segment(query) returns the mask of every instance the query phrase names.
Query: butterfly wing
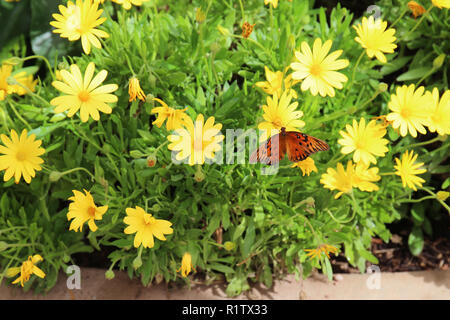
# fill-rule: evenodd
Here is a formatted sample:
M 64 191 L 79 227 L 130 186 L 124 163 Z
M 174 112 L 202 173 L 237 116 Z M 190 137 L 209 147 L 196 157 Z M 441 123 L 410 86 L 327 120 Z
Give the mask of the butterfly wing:
M 270 165 L 278 163 L 285 155 L 286 151 L 286 138 L 280 134 L 276 134 L 270 138 L 264 143 L 256 150 L 252 154 L 250 157 L 250 163 L 254 163 L 258 162 Z
M 325 151 L 330 149 L 327 143 L 319 139 L 300 132 L 288 131 L 290 132 L 286 132 L 286 139 L 287 151 L 288 157 L 290 161 L 295 162 L 301 161 L 305 159 L 313 153 L 320 151 Z

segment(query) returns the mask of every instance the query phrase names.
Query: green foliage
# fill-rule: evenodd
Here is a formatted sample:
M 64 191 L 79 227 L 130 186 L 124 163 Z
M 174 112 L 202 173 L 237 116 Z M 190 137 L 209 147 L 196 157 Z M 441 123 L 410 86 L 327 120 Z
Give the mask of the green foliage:
M 52 33 L 50 44 L 38 39 L 49 30 L 49 7 L 36 3 L 1 4 L 1 17 L 9 12 L 28 12 L 32 32 L 22 30 L 1 39 L 6 44 L 0 52 L 0 58 L 6 60 L 13 56 L 26 57 L 24 34 L 30 32 L 33 53 L 47 57 L 54 71 L 76 63 L 83 72 L 90 61 L 96 62 L 96 72 L 102 69 L 109 71 L 106 82 L 119 84 L 118 99 L 111 115 L 102 114 L 99 121 L 81 122 L 78 115 L 68 119 L 64 114 L 56 114 L 47 102 L 60 94 L 51 84 L 53 79 L 45 64 L 40 65 L 40 79 L 36 94 L 0 101 L 0 133 L 7 133 L 12 127 L 19 131 L 29 125 L 46 150 L 44 167 L 28 185 L 22 181 L 17 185 L 11 180 L 0 185 L 0 243 L 7 243 L 6 249 L 0 250 L 0 271 L 18 265 L 30 255 L 39 254 L 45 259 L 39 266 L 48 275 L 42 280 L 32 276 L 24 289 L 48 290 L 55 284 L 59 270 L 74 262 L 74 253 L 109 249 L 110 269 L 126 270 L 130 277 L 139 277 L 144 285 L 157 281 L 190 281 L 177 274 L 184 252 L 189 251 L 197 271 L 204 274 L 207 284 L 221 279 L 228 281 L 227 294 L 233 296 L 249 289 L 250 284 L 262 281 L 268 288 L 279 275 L 288 272 L 306 278 L 316 267 L 332 278 L 332 264 L 324 254 L 316 259 L 309 259 L 304 250 L 319 247 L 323 242 L 337 247 L 352 265 L 365 272 L 366 263 L 378 264 L 378 260 L 370 251 L 371 238 L 377 236 L 387 243 L 392 235 L 386 225 L 402 218 L 412 219 L 414 225 L 408 243 L 413 254 L 419 254 L 423 247 L 423 231 L 431 233 L 430 216 L 442 214 L 439 203 L 432 208 L 433 214 L 420 202 L 409 208 L 413 191 L 403 187 L 399 176 L 383 175 L 377 192 L 363 192 L 356 189 L 338 199 L 319 182 L 321 175 L 342 160 L 338 140 L 345 125 L 361 117 L 369 118 L 389 113 L 387 103 L 395 86 L 420 80 L 429 87 L 448 88 L 447 76 L 448 58 L 439 66 L 433 66 L 433 59 L 448 51 L 448 43 L 434 40 L 448 37 L 448 11 L 435 9 L 414 32 L 409 32 L 417 21 L 406 16 L 397 23 L 398 48 L 385 65 L 364 56 L 351 86 L 346 85 L 332 98 L 324 98 L 299 91 L 299 109 L 304 112 L 305 132 L 328 142 L 331 150 L 313 155 L 319 172 L 305 177 L 285 159 L 276 175 L 261 175 L 260 165 L 214 164 L 201 166 L 205 180 L 199 182 L 194 179 L 198 168 L 171 163 L 171 154 L 165 145 L 169 131 L 152 125 L 155 118 L 151 111 L 155 104 L 151 97 L 158 97 L 171 106 L 188 107 L 187 113 L 193 118 L 198 114 L 212 117 L 226 129 L 255 128 L 263 117 L 258 105 L 266 103 L 266 95 L 253 84 L 264 79 L 264 66 L 282 71 L 292 62 L 294 50 L 304 41 L 312 45 L 314 38 L 333 39 L 332 51 L 343 49 L 343 58 L 350 59 L 350 66 L 342 71 L 349 79 L 362 49 L 354 40 L 356 33 L 351 26 L 357 22 L 349 10 L 339 5 L 328 14 L 325 8 L 314 8 L 313 1 L 280 0 L 278 8 L 270 9 L 259 0 L 244 1 L 244 18 L 238 1 L 194 1 L 188 5 L 182 1 L 152 1 L 128 11 L 107 1 L 104 7 L 107 20 L 99 27 L 111 35 L 102 42 L 102 49 L 93 49 L 90 55 L 81 54 L 79 43 L 72 43 Z M 439 175 L 449 169 L 442 162 L 448 154 L 448 142 L 435 141 L 440 145 L 430 151 L 426 143 L 418 143 L 411 137 L 401 138 L 389 127 L 390 151 L 376 163 L 381 172 L 393 172 L 394 158 L 413 146 L 428 170 L 424 176 L 431 189 L 448 188 L 448 180 L 437 183 Z M 166 241 L 155 240 L 155 246 L 139 254 L 142 264 L 134 262 L 140 250 L 133 247 L 133 235 L 124 234 L 125 208 L 140 206 L 157 218 L 171 221 L 174 232 Z M 81 233 L 70 231 L 66 215 L 72 190 L 90 190 L 97 205 L 109 205 L 95 233 L 85 227 Z M 146 102 L 128 102 L 128 80 L 135 73 L 148 97 Z M 398 17 L 401 10 L 390 2 L 382 0 L 378 3 L 385 18 Z M 244 20 L 257 24 L 249 39 L 238 38 Z M 194 10 L 199 6 L 207 13 L 206 22 L 197 23 Z M 156 166 L 148 167 L 146 157 L 156 152 Z M 383 81 L 391 85 L 388 91 L 380 93 L 379 86 Z M 230 35 L 222 35 L 219 26 L 228 30 Z M 8 103 L 12 104 L 22 117 L 18 117 Z M 234 244 L 225 249 L 225 241 Z

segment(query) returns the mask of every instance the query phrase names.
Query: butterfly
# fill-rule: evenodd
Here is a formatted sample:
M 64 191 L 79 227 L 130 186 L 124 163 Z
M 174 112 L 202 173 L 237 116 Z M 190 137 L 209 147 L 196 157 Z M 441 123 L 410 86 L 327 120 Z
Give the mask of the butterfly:
M 329 150 L 329 147 L 327 143 L 319 139 L 300 132 L 292 131 L 287 131 L 283 126 L 280 133 L 275 135 L 270 138 L 256 150 L 252 154 L 250 157 L 250 163 L 254 163 L 259 162 L 271 165 L 277 163 L 284 158 L 285 154 L 287 153 L 289 160 L 293 162 L 301 161 L 305 159 L 310 155 L 316 152 Z

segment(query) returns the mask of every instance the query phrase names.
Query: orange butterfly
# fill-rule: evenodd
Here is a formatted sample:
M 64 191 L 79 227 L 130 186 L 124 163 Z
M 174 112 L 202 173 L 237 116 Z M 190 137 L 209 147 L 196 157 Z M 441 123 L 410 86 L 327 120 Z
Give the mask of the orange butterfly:
M 301 161 L 307 158 L 311 154 L 316 152 L 329 150 L 329 147 L 327 143 L 321 140 L 303 133 L 294 131 L 290 131 L 286 132 L 286 130 L 283 126 L 281 129 L 281 133 L 275 135 L 270 138 L 262 145 L 258 149 L 254 151 L 250 157 L 250 163 L 254 163 L 259 162 L 271 165 L 277 163 L 284 158 L 285 154 L 287 153 L 289 160 L 293 162 Z

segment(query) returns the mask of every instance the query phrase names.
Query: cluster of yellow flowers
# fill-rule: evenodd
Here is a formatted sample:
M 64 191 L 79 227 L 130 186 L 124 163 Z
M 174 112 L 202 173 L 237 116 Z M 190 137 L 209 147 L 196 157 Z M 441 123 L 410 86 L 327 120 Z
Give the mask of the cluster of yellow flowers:
M 348 77 L 337 71 L 348 67 L 348 59 L 338 59 L 344 51 L 338 50 L 331 52 L 332 40 L 323 41 L 318 37 L 311 48 L 305 40 L 295 52 L 295 61 L 282 71 L 272 71 L 265 66 L 266 81 L 254 84 L 268 94 L 267 103 L 263 107 L 264 121 L 257 126 L 266 133 L 260 138 L 264 140 L 284 128 L 288 131 L 297 131 L 306 125 L 301 119 L 303 112 L 297 109 L 298 103 L 291 100 L 298 96 L 293 86 L 301 82 L 301 91 L 309 91 L 314 95 L 335 97 L 335 89 L 342 89 Z M 354 153 L 353 160 L 348 161 L 346 170 L 340 162 L 336 169 L 328 168 L 319 181 L 327 188 L 338 191 L 335 199 L 355 188 L 369 192 L 379 190 L 374 182 L 379 181 L 378 168 L 369 166 L 377 163 L 376 157 L 382 157 L 388 152 L 385 126 L 373 120 L 366 124 L 365 118 L 361 118 L 359 123 L 355 120 L 340 133 L 342 137 L 338 142 L 342 147 L 342 154 Z M 68 70 L 60 70 L 58 78 L 51 84 L 63 94 L 49 101 L 55 108 L 55 113 L 67 112 L 67 116 L 71 117 L 79 111 L 82 122 L 87 122 L 90 117 L 97 122 L 100 118 L 99 112 L 109 114 L 113 111 L 109 104 L 119 101 L 114 93 L 118 88 L 117 84 L 103 84 L 108 73 L 105 69 L 94 75 L 96 65 L 92 62 L 87 65 L 83 75 L 77 64 L 72 64 Z M 188 165 L 203 164 L 208 159 L 213 159 L 224 138 L 220 133 L 222 126 L 211 116 L 205 121 L 204 114 L 198 114 L 195 122 L 186 114 L 187 109 L 176 109 L 169 107 L 162 99 L 152 98 L 162 105 L 151 110 L 158 118 L 152 123 L 160 128 L 166 121 L 166 129 L 176 133 L 166 136 L 169 142 L 168 149 L 177 152 L 176 160 L 188 160 Z M 405 85 L 396 89 L 389 103 L 390 113 L 384 118 L 405 137 L 408 132 L 415 138 L 418 132 L 427 133 L 425 128 L 444 136 L 450 133 L 450 90 L 445 91 L 440 99 L 438 88 L 425 92 L 425 88 Z M 110 37 L 108 33 L 97 28 L 107 19 L 102 16 L 103 10 L 97 7 L 106 0 L 75 0 L 59 6 L 60 13 L 53 14 L 54 21 L 49 22 L 61 36 L 71 41 L 81 40 L 83 51 L 89 55 L 92 47 L 102 49 L 101 39 Z M 0 158 L 0 170 L 4 172 L 4 182 L 13 178 L 18 184 L 22 176 L 28 184 L 44 162 L 40 157 L 45 151 L 34 134 L 28 135 L 26 128 L 20 135 L 12 128 L 9 137 L 1 133 Z M 124 234 L 134 234 L 134 247 L 153 248 L 155 237 L 162 241 L 166 240 L 165 235 L 173 234 L 172 223 L 166 220 L 157 219 L 140 207 L 125 209 L 126 217 L 122 220 L 127 226 L 124 230 Z M 387 22 L 364 17 L 361 24 L 354 26 L 357 33 L 355 41 L 359 42 L 369 58 L 375 57 L 382 63 L 388 62 L 385 53 L 393 53 L 396 47 L 395 29 L 387 29 Z M 69 230 L 81 231 L 86 221 L 92 233 L 99 229 L 94 221 L 100 221 L 108 209 L 108 205 L 96 206 L 93 196 L 87 191 L 81 192 L 74 189 L 66 219 L 71 220 Z M 11 94 L 23 95 L 34 91 L 37 80 L 23 72 L 13 74 L 11 64 L 3 63 L 0 70 L 0 101 Z M 416 163 L 418 155 L 406 150 L 401 159 L 396 158 L 395 174 L 401 177 L 403 185 L 415 189 L 425 181 L 416 175 L 426 172 L 422 163 Z M 38 254 L 23 262 L 21 267 L 9 268 L 6 273 L 9 277 L 21 274 L 13 283 L 25 283 L 33 273 L 42 279 L 46 274 L 35 265 L 44 259 Z M 147 99 L 135 75 L 129 79 L 129 101 Z M 312 158 L 293 164 L 302 169 L 303 175 L 318 171 Z M 321 245 L 316 249 L 309 249 L 309 257 L 314 257 L 331 252 L 337 253 L 338 249 L 330 245 Z M 181 269 L 183 278 L 193 269 L 191 254 L 187 253 L 183 256 Z M 150 0 L 111 0 L 127 10 Z M 432 0 L 434 6 L 450 8 L 449 0 Z M 424 12 L 412 0 L 408 5 L 416 16 Z M 247 24 L 242 36 L 247 37 L 252 31 L 254 25 Z M 275 9 L 279 0 L 263 0 Z M 285 76 L 290 67 L 294 72 Z

